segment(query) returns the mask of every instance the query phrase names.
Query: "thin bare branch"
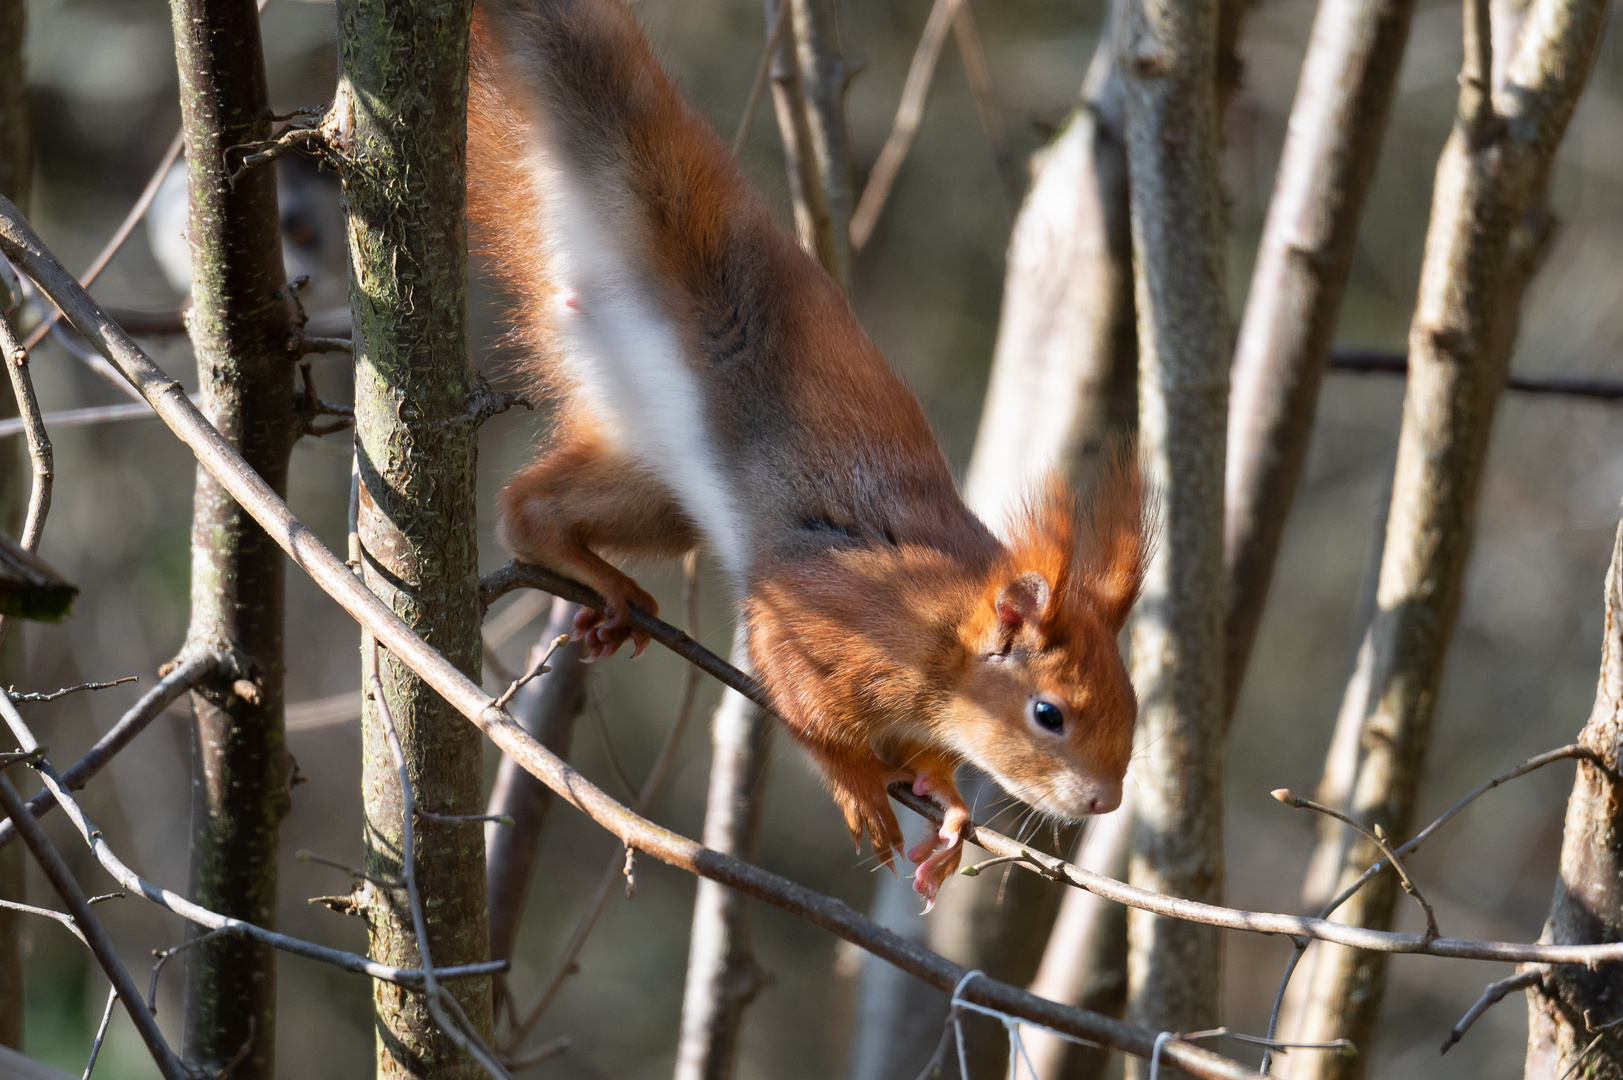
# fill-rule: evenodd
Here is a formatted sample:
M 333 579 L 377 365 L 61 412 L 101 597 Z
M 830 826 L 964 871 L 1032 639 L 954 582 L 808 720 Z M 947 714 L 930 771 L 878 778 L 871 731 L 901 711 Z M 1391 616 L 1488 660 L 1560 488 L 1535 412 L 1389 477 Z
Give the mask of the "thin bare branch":
M 568 977 L 579 970 L 578 957 L 606 906 L 614 884 L 626 864 L 631 848 L 626 848 L 609 858 L 590 906 L 578 923 L 559 959 L 555 973 L 523 1020 L 515 1023 L 501 1050 L 506 1057 L 513 1057 L 524 1040 L 547 1011 Z M 632 806 L 634 813 L 645 814 L 653 804 L 668 774 L 690 721 L 698 687 L 699 669 L 690 666 L 684 680 L 677 712 L 645 781 L 635 794 Z M 690 555 L 686 567 L 687 610 L 690 626 L 696 629 L 697 607 L 696 562 Z
M 1018 209 L 1025 184 L 1025 175 L 1020 163 L 1010 152 L 1000 103 L 990 72 L 980 34 L 969 0 L 962 0 L 957 5 L 953 18 L 953 29 L 982 126 L 990 145 L 1002 185 L 1011 210 Z
M 102 690 L 139 680 L 139 676 L 132 675 L 109 681 L 97 682 L 88 682 L 50 692 L 17 693 L 14 688 L 8 688 L 8 693 L 14 703 L 34 703 L 51 702 L 78 692 Z
M 183 132 L 177 131 L 141 193 L 117 228 L 78 281 L 86 290 L 94 283 L 145 216 L 170 169 L 179 158 L 184 146 Z M 32 349 L 49 333 L 62 316 L 60 310 L 52 310 L 32 332 L 24 343 L 25 348 Z
M 1505 387 L 1507 391 L 1539 396 L 1567 397 L 1580 400 L 1593 400 L 1608 403 L 1623 401 L 1623 382 L 1603 379 L 1559 376 L 1541 377 L 1524 376 L 1511 373 L 1506 380 Z M 1407 376 L 1409 367 L 1405 354 L 1341 347 L 1333 350 L 1329 369 L 1340 372 L 1362 374 L 1378 373 Z
M 108 996 L 81 1080 L 90 1080 L 111 1020 L 114 1006 L 118 996 L 116 987 L 110 985 Z
M 220 670 L 221 658 L 214 653 L 200 653 L 186 657 L 128 711 L 78 760 L 61 774 L 61 783 L 70 791 L 79 790 L 155 719 L 177 700 L 201 681 Z M 37 819 L 57 805 L 55 798 L 48 789 L 38 793 L 26 803 L 31 815 Z M 0 822 L 0 849 L 9 844 L 16 834 L 15 827 L 8 821 Z M 13 697 L 19 701 L 29 700 L 25 695 Z
M 791 3 L 780 3 L 776 16 L 771 21 L 766 43 L 732 146 L 734 157 L 740 156 L 751 128 L 771 70 L 774 55 L 779 46 L 792 7 Z
M 850 228 L 851 245 L 857 249 L 863 248 L 870 238 L 919 127 L 937 62 L 957 9 L 964 0 L 935 0 L 911 63 L 891 130 L 871 171 L 851 219 Z
M 21 546 L 30 553 L 37 553 L 51 499 L 54 476 L 53 453 L 31 378 L 27 350 L 16 341 L 9 319 L 0 314 L 0 358 L 4 361 L 12 388 L 21 413 L 20 418 L 26 437 L 33 479 L 24 527 L 20 539 Z
M 1441 1046 L 1440 1053 L 1445 1054 L 1464 1037 L 1477 1020 L 1490 1008 L 1511 993 L 1527 989 L 1540 983 L 1550 969 L 1542 965 L 1534 965 L 1525 970 L 1503 979 L 1488 984 L 1479 998 L 1455 1025 Z

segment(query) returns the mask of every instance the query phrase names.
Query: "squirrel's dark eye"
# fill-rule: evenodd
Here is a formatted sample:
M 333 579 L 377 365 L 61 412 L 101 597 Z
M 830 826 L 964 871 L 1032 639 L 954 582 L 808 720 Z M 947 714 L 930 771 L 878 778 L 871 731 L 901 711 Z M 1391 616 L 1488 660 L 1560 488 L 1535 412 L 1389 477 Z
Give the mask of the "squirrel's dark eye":
M 1031 706 L 1031 717 L 1038 725 L 1046 730 L 1058 733 L 1063 729 L 1064 719 L 1061 710 L 1053 704 L 1043 700 L 1034 700 Z

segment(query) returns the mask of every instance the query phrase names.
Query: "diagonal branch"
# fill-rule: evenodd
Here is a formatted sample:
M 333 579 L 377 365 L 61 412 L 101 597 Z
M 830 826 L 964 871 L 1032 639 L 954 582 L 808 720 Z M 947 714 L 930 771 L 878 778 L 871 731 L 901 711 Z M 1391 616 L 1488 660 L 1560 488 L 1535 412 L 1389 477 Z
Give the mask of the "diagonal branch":
M 138 987 L 118 956 L 116 947 L 91 910 L 90 902 L 60 854 L 24 807 L 21 797 L 8 778 L 0 773 L 0 805 L 19 829 L 24 841 L 53 887 L 66 905 L 71 918 L 125 1005 L 126 1010 L 165 1080 L 191 1080 L 189 1072 L 166 1042 L 153 1016 L 144 1004 Z

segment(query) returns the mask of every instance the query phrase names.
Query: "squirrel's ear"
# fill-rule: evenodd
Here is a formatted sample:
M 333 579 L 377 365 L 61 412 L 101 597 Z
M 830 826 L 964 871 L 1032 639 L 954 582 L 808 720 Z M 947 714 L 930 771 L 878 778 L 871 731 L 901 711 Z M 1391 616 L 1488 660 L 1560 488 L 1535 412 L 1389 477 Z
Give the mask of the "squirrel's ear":
M 1040 623 L 1047 609 L 1051 593 L 1051 584 L 1039 573 L 1031 571 L 1019 575 L 1001 590 L 995 604 L 1000 632 L 1009 635 L 1016 633 L 1025 625 Z
M 1081 579 L 1088 591 L 1090 603 L 1111 630 L 1120 631 L 1138 597 L 1154 547 L 1155 498 L 1141 472 L 1132 445 L 1120 446 L 1103 467 L 1089 507 L 1089 524 L 1081 549 L 1077 553 Z

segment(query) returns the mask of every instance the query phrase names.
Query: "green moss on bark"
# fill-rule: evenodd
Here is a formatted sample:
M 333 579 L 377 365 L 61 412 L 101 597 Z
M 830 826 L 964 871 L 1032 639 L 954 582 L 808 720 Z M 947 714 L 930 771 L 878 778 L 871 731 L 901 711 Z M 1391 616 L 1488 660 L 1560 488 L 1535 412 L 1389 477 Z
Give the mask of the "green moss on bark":
M 343 133 L 356 354 L 356 435 L 362 481 L 360 524 L 364 578 L 415 630 L 471 677 L 478 678 L 480 662 L 475 482 L 477 424 L 470 406 L 477 390 L 467 353 L 465 178 L 467 55 L 471 7 L 467 0 L 344 0 L 338 5 L 342 68 L 335 126 Z M 481 736 L 424 683 L 384 653 L 382 680 L 403 746 L 419 807 L 442 814 L 481 813 Z M 416 821 L 417 878 L 426 910 L 433 961 L 440 966 L 484 959 L 488 950 L 481 825 Z M 380 1076 L 475 1077 L 482 1071 L 435 1028 L 420 997 L 380 981 L 374 991 Z M 382 727 L 370 707 L 364 721 L 364 789 L 368 870 L 389 877 L 400 872 L 401 798 Z M 419 958 L 404 895 L 375 892 L 367 912 L 374 958 L 414 966 Z M 491 1026 L 490 982 L 466 980 L 452 986 L 465 1011 L 487 1037 Z

